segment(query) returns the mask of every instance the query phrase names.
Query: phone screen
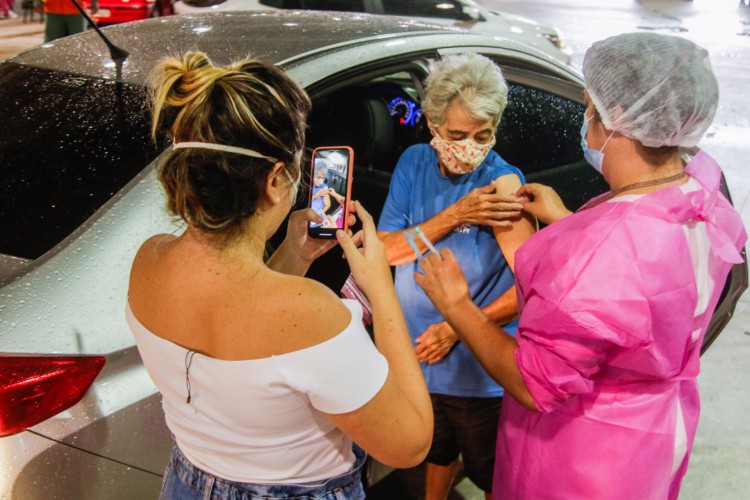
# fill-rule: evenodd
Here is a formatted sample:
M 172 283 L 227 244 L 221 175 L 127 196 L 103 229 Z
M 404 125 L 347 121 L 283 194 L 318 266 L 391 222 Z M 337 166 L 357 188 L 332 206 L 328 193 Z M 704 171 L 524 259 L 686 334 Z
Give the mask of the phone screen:
M 337 146 L 333 147 L 323 147 L 315 149 L 312 157 L 310 177 L 310 196 L 309 207 L 324 218 L 320 223 L 310 222 L 308 232 L 313 238 L 335 238 L 335 233 L 337 229 L 347 230 L 348 208 L 348 202 L 351 188 L 353 153 L 352 149 L 346 146 Z

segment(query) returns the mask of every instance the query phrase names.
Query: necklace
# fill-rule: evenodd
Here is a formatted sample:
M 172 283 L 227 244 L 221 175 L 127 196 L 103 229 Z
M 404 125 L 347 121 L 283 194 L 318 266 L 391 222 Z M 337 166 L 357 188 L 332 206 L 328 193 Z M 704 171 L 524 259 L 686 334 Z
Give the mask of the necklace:
M 680 180 L 688 175 L 684 172 L 667 177 L 635 183 L 627 185 L 612 191 L 599 198 L 585 204 L 576 211 L 578 212 L 583 211 L 594 207 L 609 200 L 623 192 L 640 188 L 669 183 Z

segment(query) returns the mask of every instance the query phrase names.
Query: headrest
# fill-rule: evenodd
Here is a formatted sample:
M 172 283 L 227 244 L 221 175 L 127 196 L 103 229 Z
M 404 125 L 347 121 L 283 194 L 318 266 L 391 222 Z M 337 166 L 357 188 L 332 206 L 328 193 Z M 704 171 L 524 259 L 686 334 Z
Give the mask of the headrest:
M 316 129 L 310 138 L 312 146 L 343 145 L 353 147 L 355 164 L 368 167 L 379 165 L 388 160 L 393 147 L 394 133 L 393 119 L 383 98 L 367 87 L 349 87 L 328 98 L 326 109 L 315 110 L 324 117 L 316 124 Z

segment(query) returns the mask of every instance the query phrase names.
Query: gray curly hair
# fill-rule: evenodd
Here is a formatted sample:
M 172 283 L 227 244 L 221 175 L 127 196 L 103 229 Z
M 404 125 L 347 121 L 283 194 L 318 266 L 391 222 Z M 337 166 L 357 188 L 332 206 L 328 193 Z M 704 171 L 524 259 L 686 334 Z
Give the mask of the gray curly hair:
M 474 119 L 491 121 L 497 127 L 507 104 L 508 87 L 499 67 L 488 58 L 474 53 L 467 53 L 448 56 L 438 63 L 427 79 L 426 97 L 422 105 L 423 111 L 428 115 L 433 126 L 440 126 L 444 122 L 446 109 L 455 102 Z
M 326 158 L 319 157 L 314 159 L 314 163 L 313 174 L 316 175 L 320 174 L 327 175 L 328 171 L 330 167 L 330 161 Z

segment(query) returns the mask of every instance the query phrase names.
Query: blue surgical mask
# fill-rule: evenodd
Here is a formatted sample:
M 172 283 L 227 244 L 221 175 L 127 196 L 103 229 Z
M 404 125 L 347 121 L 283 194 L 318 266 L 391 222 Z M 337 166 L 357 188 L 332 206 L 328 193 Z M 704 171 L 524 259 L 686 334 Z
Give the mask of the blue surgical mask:
M 581 146 L 584 154 L 584 158 L 601 174 L 603 174 L 603 165 L 604 155 L 603 151 L 609 141 L 614 134 L 614 130 L 609 136 L 600 150 L 594 150 L 589 147 L 585 137 L 588 129 L 588 122 L 594 117 L 587 117 L 584 112 L 584 121 L 581 130 Z

